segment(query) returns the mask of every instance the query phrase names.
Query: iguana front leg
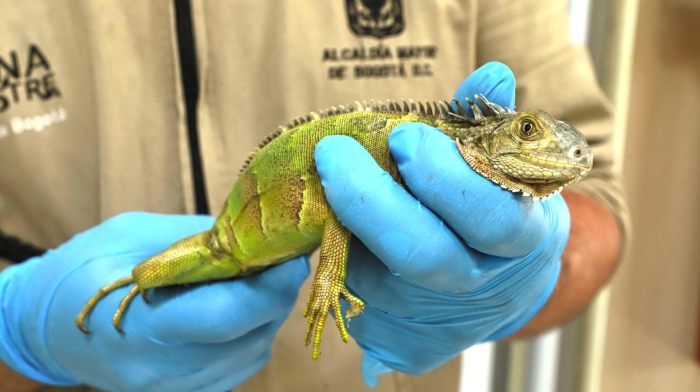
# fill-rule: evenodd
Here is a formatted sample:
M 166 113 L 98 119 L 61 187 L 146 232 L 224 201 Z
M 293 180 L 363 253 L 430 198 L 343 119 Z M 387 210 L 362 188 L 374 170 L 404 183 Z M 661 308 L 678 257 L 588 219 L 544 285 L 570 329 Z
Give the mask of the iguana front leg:
M 341 311 L 340 298 L 344 299 L 352 306 L 348 310 L 346 317 L 351 317 L 361 312 L 364 308 L 364 302 L 350 293 L 345 285 L 346 270 L 351 232 L 340 223 L 335 216 L 330 216 L 324 228 L 320 249 L 320 262 L 315 275 L 304 312 L 304 317 L 308 317 L 305 342 L 310 345 L 313 336 L 313 358 L 317 359 L 320 354 L 321 337 L 328 314 L 329 308 L 334 311 L 336 325 L 344 342 L 348 342 L 349 336 L 346 330 Z

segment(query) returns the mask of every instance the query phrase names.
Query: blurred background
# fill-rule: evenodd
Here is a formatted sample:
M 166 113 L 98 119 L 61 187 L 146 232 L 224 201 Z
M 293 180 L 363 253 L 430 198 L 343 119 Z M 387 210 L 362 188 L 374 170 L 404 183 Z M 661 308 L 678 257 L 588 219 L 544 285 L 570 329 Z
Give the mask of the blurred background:
M 630 251 L 611 284 L 607 328 L 600 383 L 602 391 L 700 391 L 700 365 L 697 354 L 700 332 L 700 170 L 700 155 L 696 152 L 700 146 L 700 0 L 645 0 L 639 2 L 633 49 L 630 86 L 621 86 L 629 91 L 623 172 L 634 224 L 633 242 Z
M 647 391 L 700 392 L 700 11 L 700 0 L 569 0 L 572 39 L 589 47 L 601 85 L 616 108 L 616 144 L 633 220 L 632 244 L 614 278 L 587 313 L 565 327 L 529 341 L 512 344 L 487 344 L 474 347 L 464 354 L 462 392 Z

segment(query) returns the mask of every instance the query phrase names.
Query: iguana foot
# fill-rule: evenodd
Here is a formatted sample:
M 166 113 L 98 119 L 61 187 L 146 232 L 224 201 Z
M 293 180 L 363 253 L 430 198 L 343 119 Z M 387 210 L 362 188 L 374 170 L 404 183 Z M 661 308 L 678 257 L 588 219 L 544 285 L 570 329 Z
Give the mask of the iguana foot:
M 102 287 L 88 300 L 79 314 L 76 318 L 75 322 L 78 328 L 85 333 L 90 333 L 89 329 L 85 326 L 85 321 L 99 301 L 111 292 L 119 288 L 133 283 L 135 279 L 131 276 L 126 276 Z M 116 329 L 121 332 L 120 322 L 121 316 L 135 294 L 132 295 L 132 292 L 138 293 L 137 286 L 134 286 L 122 301 L 113 319 L 114 324 Z
M 321 337 L 330 308 L 333 311 L 336 325 L 344 342 L 348 342 L 349 338 L 343 319 L 340 302 L 340 298 L 345 299 L 351 306 L 347 311 L 346 317 L 351 317 L 360 313 L 364 309 L 364 305 L 363 301 L 351 294 L 345 286 L 342 280 L 338 281 L 332 279 L 321 277 L 317 277 L 313 282 L 307 303 L 303 315 L 308 318 L 307 324 L 305 341 L 306 345 L 311 344 L 313 334 L 313 351 L 312 355 L 314 359 L 318 359 L 320 352 Z

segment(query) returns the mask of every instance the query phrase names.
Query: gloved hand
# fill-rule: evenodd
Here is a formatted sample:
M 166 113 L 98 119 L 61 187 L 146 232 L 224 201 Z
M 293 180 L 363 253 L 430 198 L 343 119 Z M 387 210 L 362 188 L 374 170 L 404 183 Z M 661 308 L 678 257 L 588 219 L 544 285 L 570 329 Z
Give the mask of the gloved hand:
M 113 292 L 98 304 L 87 323 L 92 333 L 87 336 L 77 329 L 74 321 L 85 302 L 101 286 L 129 274 L 134 265 L 180 239 L 210 228 L 214 218 L 202 216 L 173 216 L 142 213 L 129 213 L 117 216 L 75 237 L 57 249 L 6 270 L 0 274 L 0 358 L 18 372 L 41 382 L 59 385 L 89 384 L 107 390 L 177 391 L 200 390 L 225 391 L 243 382 L 267 363 L 270 356 L 270 345 L 278 329 L 291 310 L 301 284 L 308 274 L 308 261 L 303 257 L 269 269 L 259 275 L 208 285 L 154 289 L 150 296 L 150 305 L 137 298 L 130 306 L 123 319 L 124 334 L 118 333 L 111 324 L 111 318 L 127 288 Z
M 423 124 L 413 123 L 397 127 L 390 135 L 389 147 L 410 193 L 393 181 L 355 140 L 340 136 L 326 137 L 317 145 L 315 156 L 327 199 L 340 220 L 361 242 L 353 238 L 346 282 L 351 291 L 365 301 L 365 311 L 350 321 L 348 331 L 364 350 L 363 375 L 367 385 L 376 386 L 378 375 L 393 369 L 408 373 L 425 373 L 446 362 L 473 344 L 504 337 L 518 330 L 534 316 L 549 298 L 558 278 L 561 256 L 567 241 L 570 223 L 568 209 L 560 195 L 541 202 L 506 191 L 473 171 L 459 154 L 455 143 L 438 130 Z M 454 95 L 466 106 L 465 98 L 482 92 L 490 100 L 503 106 L 513 107 L 515 82 L 511 71 L 502 63 L 490 63 L 471 74 Z

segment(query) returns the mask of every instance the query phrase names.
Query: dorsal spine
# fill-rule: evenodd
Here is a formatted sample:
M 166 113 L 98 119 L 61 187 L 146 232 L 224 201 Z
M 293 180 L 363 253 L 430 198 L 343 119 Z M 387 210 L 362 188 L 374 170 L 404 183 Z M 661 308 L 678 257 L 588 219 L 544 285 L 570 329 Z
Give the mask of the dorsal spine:
M 241 169 L 241 172 L 247 168 L 250 162 L 257 152 L 285 132 L 301 125 L 328 117 L 355 112 L 387 112 L 403 114 L 411 113 L 436 117 L 442 119 L 453 117 L 459 118 L 474 126 L 479 125 L 485 117 L 496 117 L 508 113 L 513 113 L 513 110 L 488 101 L 483 95 L 477 94 L 474 100 L 465 98 L 473 114 L 470 116 L 466 109 L 458 100 L 454 99 L 450 102 L 440 100 L 436 101 L 420 101 L 408 100 L 396 101 L 392 100 L 382 101 L 357 101 L 353 104 L 334 106 L 328 109 L 312 112 L 294 119 L 285 125 L 281 126 L 264 138 L 254 151 L 250 153 Z

